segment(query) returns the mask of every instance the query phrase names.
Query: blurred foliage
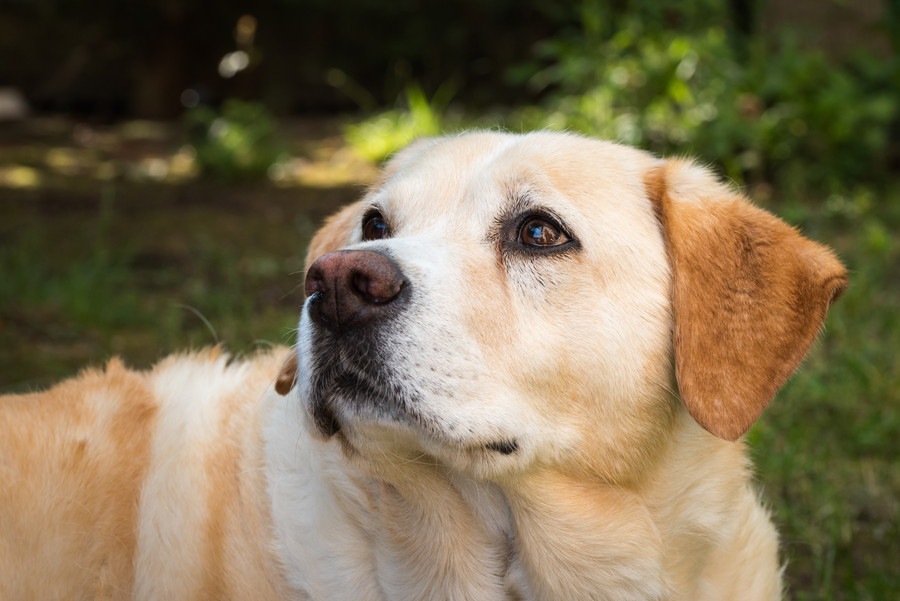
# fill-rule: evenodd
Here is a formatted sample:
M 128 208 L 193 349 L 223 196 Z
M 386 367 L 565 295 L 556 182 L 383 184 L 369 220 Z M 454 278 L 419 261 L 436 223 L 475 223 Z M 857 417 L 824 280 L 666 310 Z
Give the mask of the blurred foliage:
M 199 106 L 188 110 L 185 115 L 189 140 L 195 151 L 196 161 L 202 174 L 227 181 L 265 178 L 278 162 L 286 158 L 284 147 L 276 135 L 276 124 L 270 113 L 262 104 L 232 99 L 225 102 L 220 112 L 208 106 Z
M 451 95 L 451 88 L 444 84 L 429 101 L 419 85 L 412 84 L 406 87 L 402 105 L 398 108 L 382 112 L 358 123 L 350 124 L 345 128 L 344 134 L 347 141 L 358 153 L 368 160 L 380 162 L 417 138 L 438 135 L 453 127 L 453 117 L 447 111 Z
M 503 85 L 499 74 L 513 61 L 526 54 L 533 43 L 556 24 L 540 7 L 555 4 L 547 0 L 468 0 L 424 3 L 419 0 L 341 0 L 276 0 L 204 2 L 200 0 L 152 1 L 6 0 L 0 4 L 0 56 L 16 56 L 17 60 L 0 61 L 0 82 L 23 89 L 33 106 L 45 110 L 111 115 L 115 117 L 172 118 L 181 113 L 180 92 L 191 87 L 208 103 L 217 104 L 230 97 L 261 100 L 281 115 L 302 111 L 330 112 L 352 110 L 359 99 L 349 98 L 327 80 L 330 70 L 339 69 L 366 89 L 378 105 L 388 104 L 403 93 L 410 80 L 419 81 L 429 96 L 447 80 L 456 80 L 468 103 L 483 105 L 515 99 L 519 91 Z M 252 45 L 253 64 L 233 77 L 222 78 L 214 67 L 226 54 L 242 48 L 233 34 L 238 19 L 249 13 L 260 23 Z M 35 52 L 34 39 L 47 41 Z
M 713 27 L 691 34 L 669 32 L 649 33 L 640 21 L 628 19 L 614 34 L 606 38 L 587 26 L 584 35 L 545 42 L 538 49 L 545 65 L 530 78 L 529 84 L 556 90 L 542 107 L 522 109 L 518 117 L 521 128 L 571 129 L 646 148 L 660 154 L 687 153 L 717 162 L 729 177 L 744 183 L 766 182 L 776 186 L 799 185 L 822 191 L 843 189 L 851 182 L 879 177 L 886 168 L 885 155 L 891 125 L 897 118 L 900 101 L 891 86 L 895 65 L 868 56 L 839 66 L 816 50 L 806 48 L 787 35 L 777 45 L 761 39 L 752 40 L 746 53 L 739 53 L 723 28 Z
M 781 202 L 775 209 L 809 235 L 835 247 L 850 271 L 850 287 L 831 309 L 823 335 L 803 366 L 776 398 L 747 438 L 753 447 L 757 472 L 781 533 L 791 597 L 800 600 L 892 600 L 900 588 L 900 575 L 895 568 L 900 560 L 900 473 L 897 469 L 897 441 L 900 437 L 900 356 L 895 351 L 900 345 L 900 239 L 892 233 L 900 231 L 900 188 L 894 183 L 878 191 L 862 185 L 845 194 L 832 193 L 822 202 L 794 200 Z
M 492 118 L 511 130 L 560 129 L 576 131 L 645 148 L 661 155 L 688 154 L 716 163 L 727 177 L 744 185 L 765 184 L 764 190 L 776 189 L 785 196 L 849 191 L 861 181 L 883 181 L 889 177 L 900 108 L 899 61 L 859 53 L 845 60 L 833 59 L 788 31 L 771 36 L 744 36 L 737 30 L 727 4 L 705 0 L 679 3 L 677 13 L 660 9 L 658 3 L 643 1 L 627 2 L 628 10 L 614 10 L 608 2 L 584 0 L 575 23 L 536 45 L 534 58 L 508 70 L 508 80 L 544 98 L 540 103 L 518 107 Z M 449 124 L 441 121 L 442 103 L 426 104 L 422 95 L 406 109 L 379 114 L 349 129 L 349 142 L 367 157 L 381 158 L 405 144 L 412 134 L 433 135 L 435 126 L 448 130 L 479 123 L 474 117 Z M 564 23 L 572 15 L 565 12 L 555 17 Z

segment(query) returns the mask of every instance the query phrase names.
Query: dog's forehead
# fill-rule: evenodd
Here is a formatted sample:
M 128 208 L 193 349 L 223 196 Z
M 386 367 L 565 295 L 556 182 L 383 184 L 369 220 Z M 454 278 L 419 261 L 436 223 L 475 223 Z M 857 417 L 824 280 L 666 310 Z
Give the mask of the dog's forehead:
M 535 196 L 542 200 L 563 199 L 579 204 L 600 199 L 644 194 L 642 175 L 650 159 L 649 155 L 629 148 L 567 134 L 543 133 L 520 135 L 493 133 L 479 133 L 439 139 L 412 151 L 412 156 L 402 157 L 375 195 L 381 205 L 401 221 L 430 221 L 439 216 L 458 214 L 483 223 L 492 218 L 519 195 Z
M 517 142 L 517 137 L 490 133 L 446 138 L 427 144 L 425 148 L 412 150 L 412 156 L 400 156 L 391 175 L 380 188 L 377 195 L 381 204 L 391 212 L 400 212 L 402 217 L 412 218 L 418 214 L 424 216 L 449 213 L 455 210 L 476 211 L 489 210 L 490 199 L 497 196 L 499 172 L 495 163 L 508 152 L 509 148 Z

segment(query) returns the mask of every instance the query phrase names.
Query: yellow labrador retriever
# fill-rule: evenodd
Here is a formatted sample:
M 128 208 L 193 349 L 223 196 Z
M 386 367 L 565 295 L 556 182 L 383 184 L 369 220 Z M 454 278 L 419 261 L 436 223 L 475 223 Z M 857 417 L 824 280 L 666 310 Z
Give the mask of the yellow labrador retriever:
M 691 161 L 658 159 L 641 151 L 571 135 L 474 133 L 418 142 L 398 155 L 363 199 L 334 216 L 312 241 L 297 347 L 235 361 L 214 351 L 171 357 L 148 372 L 132 372 L 116 361 L 40 393 L 2 398 L 0 411 L 0 600 L 101 599 L 176 600 L 226 599 L 439 600 L 772 600 L 782 595 L 777 535 L 754 489 L 742 437 L 802 359 L 847 278 L 835 255 L 749 202 Z

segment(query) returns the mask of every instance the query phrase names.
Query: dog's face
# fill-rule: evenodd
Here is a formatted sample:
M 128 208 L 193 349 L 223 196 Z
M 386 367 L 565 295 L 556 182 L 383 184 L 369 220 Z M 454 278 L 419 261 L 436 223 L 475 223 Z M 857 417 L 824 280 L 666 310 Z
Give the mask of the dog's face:
M 706 337 L 694 346 L 716 346 L 716 337 L 738 336 L 741 348 L 751 344 L 703 312 L 676 325 L 676 313 L 690 314 L 697 303 L 728 304 L 734 299 L 693 300 L 692 287 L 734 289 L 733 259 L 720 262 L 718 254 L 748 254 L 745 232 L 788 227 L 740 200 L 750 217 L 731 209 L 710 230 L 724 226 L 726 241 L 694 241 L 694 219 L 679 209 L 681 196 L 729 195 L 703 171 L 689 164 L 665 164 L 638 150 L 572 136 L 546 133 L 522 136 L 482 133 L 420 142 L 397 156 L 368 195 L 333 218 L 312 243 L 298 343 L 299 391 L 317 434 L 340 437 L 350 453 L 370 463 L 389 463 L 424 454 L 475 476 L 510 473 L 537 462 L 619 478 L 638 467 L 665 435 L 678 409 L 674 368 L 686 407 L 705 427 L 725 438 L 737 438 L 769 400 L 738 381 L 739 395 L 765 398 L 733 401 L 694 364 L 703 360 L 684 338 Z M 788 365 L 786 378 L 810 343 L 831 299 L 842 287 L 840 265 L 824 250 L 793 233 L 829 272 L 816 280 L 834 279 L 811 303 L 812 321 L 775 363 Z M 749 387 L 781 377 L 765 365 Z M 768 271 L 784 269 L 764 267 L 745 278 L 765 287 Z M 746 363 L 731 345 L 721 359 Z M 690 282 L 680 296 L 679 273 Z M 747 225 L 738 233 L 731 220 Z

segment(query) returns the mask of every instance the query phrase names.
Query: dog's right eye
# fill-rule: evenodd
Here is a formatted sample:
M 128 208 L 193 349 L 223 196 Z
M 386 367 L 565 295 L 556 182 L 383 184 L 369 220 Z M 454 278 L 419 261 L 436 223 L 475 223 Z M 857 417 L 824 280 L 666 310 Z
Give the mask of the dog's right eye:
M 558 222 L 552 218 L 543 214 L 533 214 L 526 217 L 518 227 L 517 244 L 532 250 L 549 251 L 563 250 L 574 244 L 572 239 Z
M 373 212 L 366 215 L 363 221 L 363 240 L 367 241 L 378 240 L 388 237 L 390 234 L 390 229 L 387 223 L 379 212 Z
M 533 216 L 525 220 L 520 227 L 518 235 L 518 242 L 524 245 L 534 247 L 553 247 L 560 246 L 570 241 L 570 238 L 564 233 L 560 227 L 548 219 L 538 216 Z

